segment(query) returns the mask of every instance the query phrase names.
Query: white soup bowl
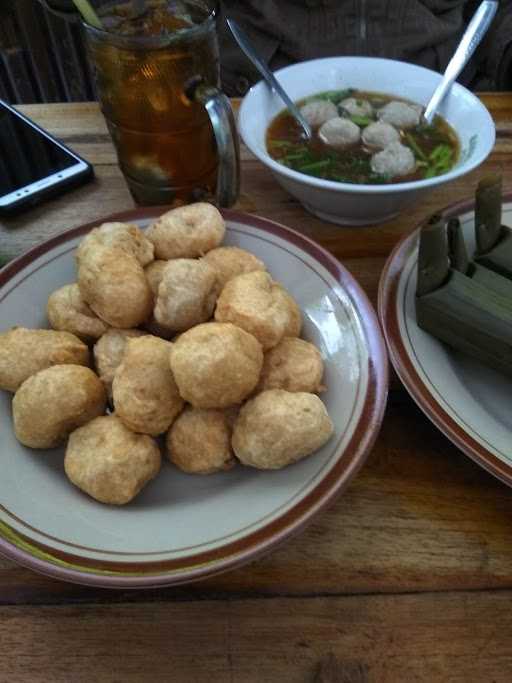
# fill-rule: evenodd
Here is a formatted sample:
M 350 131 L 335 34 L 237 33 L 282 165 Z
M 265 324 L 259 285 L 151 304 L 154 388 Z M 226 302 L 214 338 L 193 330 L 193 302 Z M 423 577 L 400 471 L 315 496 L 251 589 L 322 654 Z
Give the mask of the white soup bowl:
M 454 167 L 448 173 L 428 179 L 382 185 L 354 184 L 324 180 L 297 172 L 273 160 L 266 149 L 266 133 L 271 122 L 284 107 L 279 97 L 270 90 L 265 82 L 258 82 L 244 98 L 239 111 L 239 128 L 242 139 L 251 152 L 271 171 L 280 185 L 300 202 L 306 210 L 325 220 L 343 225 L 364 225 L 388 220 L 416 202 L 434 188 L 466 174 L 481 164 L 492 150 L 495 140 L 495 127 L 489 112 L 476 96 L 459 84 L 454 83 L 438 111 L 458 134 L 460 145 L 460 155 Z M 425 106 L 442 77 L 439 73 L 408 63 L 371 57 L 334 57 L 298 63 L 279 70 L 274 74 L 294 101 L 325 91 L 349 88 L 366 91 L 372 91 L 407 99 Z

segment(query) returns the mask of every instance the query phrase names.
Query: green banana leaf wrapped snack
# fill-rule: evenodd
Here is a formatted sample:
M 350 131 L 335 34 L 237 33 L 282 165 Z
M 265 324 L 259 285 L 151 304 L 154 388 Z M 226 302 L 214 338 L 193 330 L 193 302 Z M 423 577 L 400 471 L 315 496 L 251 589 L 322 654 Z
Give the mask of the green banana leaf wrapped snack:
M 483 363 L 512 376 L 512 250 L 509 263 L 510 279 L 505 275 L 505 269 L 490 268 L 482 263 L 480 257 L 473 261 L 469 258 L 460 221 L 455 217 L 448 221 L 440 215 L 435 215 L 421 228 L 418 261 L 418 277 L 416 295 L 416 312 L 418 325 L 423 329 L 453 348 L 476 358 Z M 478 254 L 483 252 L 487 255 L 497 249 L 497 245 L 510 230 L 501 224 L 501 181 L 494 177 L 492 183 L 488 177 L 482 180 L 477 191 L 477 205 L 475 209 L 475 222 Z
M 502 224 L 502 181 L 500 176 L 490 175 L 481 180 L 476 191 L 475 216 L 475 233 L 477 248 L 475 255 L 475 262 L 512 280 L 512 229 Z

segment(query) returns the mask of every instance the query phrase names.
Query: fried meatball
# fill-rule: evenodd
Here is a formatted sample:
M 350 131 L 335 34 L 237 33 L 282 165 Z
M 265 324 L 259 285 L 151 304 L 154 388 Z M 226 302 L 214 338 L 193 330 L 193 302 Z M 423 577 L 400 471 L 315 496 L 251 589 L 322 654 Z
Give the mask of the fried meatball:
M 128 428 L 134 431 L 155 436 L 166 431 L 183 408 L 184 402 L 180 396 L 169 363 L 169 353 L 172 346 L 170 342 L 150 335 L 128 340 L 122 361 L 115 373 L 112 387 L 115 412 Z
M 158 288 L 162 278 L 163 272 L 168 263 L 168 260 L 156 260 L 145 267 L 144 271 L 149 284 L 155 298 L 158 293 Z
M 28 329 L 21 327 L 15 327 L 5 332 L 0 334 L 0 388 L 8 391 L 15 392 L 25 380 L 37 372 L 54 365 L 70 364 L 89 366 L 89 351 L 86 345 L 77 337 L 69 332 L 39 329 Z
M 327 121 L 338 116 L 338 111 L 336 105 L 331 102 L 326 100 L 315 99 L 306 103 L 300 108 L 300 112 L 307 122 L 312 128 L 318 128 Z
M 112 398 L 112 384 L 115 372 L 120 364 L 123 356 L 128 339 L 144 336 L 145 332 L 135 329 L 123 329 L 110 328 L 97 342 L 93 348 L 93 352 L 96 370 L 107 391 L 108 396 Z
M 324 405 L 317 395 L 303 392 L 293 393 L 277 389 L 263 391 L 242 407 L 234 426 L 232 443 L 235 454 L 242 463 L 259 469 L 278 469 L 303 458 L 323 446 L 333 433 L 333 425 Z
M 321 381 L 324 369 L 322 357 L 318 349 L 312 344 L 301 339 L 286 337 L 276 346 L 265 353 L 262 371 L 257 389 L 261 391 L 272 389 L 281 389 L 292 392 L 303 392 L 316 393 L 323 389 Z
M 145 274 L 153 294 L 155 303 L 158 293 L 158 288 L 162 278 L 163 271 L 169 262 L 166 260 L 156 260 L 145 268 Z M 174 335 L 173 331 L 158 323 L 155 319 L 154 310 L 152 315 L 149 319 L 143 326 L 146 331 L 155 336 L 161 337 L 165 339 L 170 339 Z
M 393 142 L 400 142 L 400 133 L 391 125 L 382 121 L 377 121 L 365 127 L 362 133 L 362 141 L 367 147 L 377 149 L 383 149 Z
M 149 228 L 146 235 L 154 243 L 156 259 L 194 258 L 201 256 L 217 246 L 222 242 L 225 232 L 225 223 L 219 211 L 211 204 L 200 202 L 170 210 L 155 221 Z
M 15 435 L 20 442 L 26 446 L 39 449 L 53 448 L 61 444 L 73 430 L 105 412 L 106 394 L 102 383 L 91 369 L 76 365 L 56 365 L 40 371 L 28 378 L 20 387 L 14 396 L 12 406 Z
M 398 101 L 391 101 L 377 111 L 377 117 L 381 120 L 394 126 L 397 128 L 405 130 L 412 128 L 418 125 L 420 121 L 422 109 L 420 106 Z
M 260 344 L 254 336 L 229 323 L 214 323 L 210 322 L 199 325 L 183 333 L 174 344 L 171 351 L 171 367 L 181 396 L 195 407 L 202 408 L 222 408 L 242 402 L 254 389 L 258 381 L 263 361 L 263 352 Z
M 99 502 L 118 505 L 122 505 L 131 501 L 151 479 L 157 475 L 160 469 L 161 459 L 160 451 L 155 440 L 146 435 L 137 434 L 129 430 L 116 415 L 98 417 L 84 426 L 77 429 L 70 435 L 64 461 L 66 475 L 73 484 Z
M 110 222 L 103 224 L 98 228 L 92 230 L 84 239 L 79 246 L 78 251 L 79 256 L 84 254 L 90 247 L 94 248 L 98 243 L 108 247 L 118 248 L 135 257 L 142 267 L 146 266 L 154 260 L 154 246 L 147 238 L 139 227 L 133 224 L 127 224 L 119 222 Z
M 53 292 L 48 299 L 47 308 L 47 316 L 52 329 L 70 332 L 86 342 L 97 339 L 103 335 L 108 328 L 107 324 L 99 318 L 82 298 L 78 284 L 74 283 L 64 286 Z
M 366 100 L 358 98 L 351 97 L 343 100 L 339 106 L 346 111 L 349 116 L 364 117 L 373 117 L 373 108 L 370 102 Z
M 282 305 L 287 307 L 288 311 L 288 321 L 285 327 L 283 338 L 286 337 L 297 337 L 300 335 L 302 326 L 302 315 L 299 307 L 297 303 L 289 293 L 281 286 L 275 292 L 277 300 L 282 302 Z
M 318 132 L 319 138 L 327 145 L 335 149 L 344 149 L 357 143 L 360 138 L 360 128 L 348 118 L 337 117 L 329 120 L 321 126 Z
M 182 332 L 200 323 L 205 322 L 212 316 L 219 290 L 216 270 L 205 261 L 194 259 L 176 259 L 168 262 L 163 271 L 154 310 L 155 322 L 171 332 Z
M 153 296 L 142 266 L 134 256 L 117 247 L 110 247 L 97 243 L 78 253 L 78 282 L 82 297 L 99 317 L 113 327 L 124 329 L 138 326 L 151 316 L 153 304 Z
M 251 273 L 240 275 L 228 281 L 221 293 L 217 303 L 215 314 L 215 320 L 219 322 L 230 322 L 240 327 L 253 335 L 259 340 L 265 350 L 274 347 L 285 335 L 292 336 L 299 333 L 294 331 L 297 326 L 297 314 L 299 318 L 299 331 L 300 329 L 300 311 L 291 297 L 279 283 L 273 281 L 271 277 L 267 272 L 256 271 Z
M 220 291 L 228 281 L 234 277 L 243 274 L 256 271 L 265 271 L 266 268 L 263 262 L 253 254 L 243 249 L 233 246 L 224 246 L 212 250 L 203 257 L 203 261 L 205 261 L 216 269 L 219 283 Z
M 231 445 L 232 426 L 226 411 L 210 409 L 200 409 L 189 407 L 184 410 L 171 427 L 167 434 L 166 441 L 167 453 L 170 461 L 183 471 L 192 474 L 209 474 L 230 469 L 234 466 L 235 462 Z
M 403 145 L 399 142 L 389 144 L 384 150 L 375 154 L 371 160 L 371 167 L 374 172 L 390 178 L 399 177 L 412 173 L 415 169 L 416 163 L 414 155 L 410 148 Z

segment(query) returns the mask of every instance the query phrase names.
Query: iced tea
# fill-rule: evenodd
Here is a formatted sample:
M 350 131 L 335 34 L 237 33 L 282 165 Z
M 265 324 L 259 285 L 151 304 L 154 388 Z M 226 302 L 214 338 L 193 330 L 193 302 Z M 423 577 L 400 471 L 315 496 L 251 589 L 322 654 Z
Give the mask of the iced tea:
M 189 97 L 190 86 L 194 81 L 217 86 L 219 79 L 219 62 L 214 19 L 207 6 L 198 1 L 147 0 L 143 14 L 135 16 L 131 2 L 114 3 L 103 9 L 101 15 L 104 31 L 86 27 L 91 55 L 95 67 L 99 99 L 117 151 L 120 166 L 136 201 L 142 204 L 184 202 L 215 194 L 218 160 L 212 127 L 204 106 Z

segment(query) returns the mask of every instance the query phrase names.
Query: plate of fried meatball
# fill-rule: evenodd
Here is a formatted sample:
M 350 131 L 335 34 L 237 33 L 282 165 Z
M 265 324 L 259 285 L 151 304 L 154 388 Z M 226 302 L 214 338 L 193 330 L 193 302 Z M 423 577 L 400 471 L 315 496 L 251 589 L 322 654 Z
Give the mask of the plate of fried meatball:
M 264 219 L 199 203 L 167 210 L 145 207 L 64 232 L 13 261 L 0 272 L 0 451 L 3 475 L 0 479 L 0 552 L 26 566 L 66 580 L 101 586 L 146 587 L 182 583 L 223 571 L 256 558 L 303 527 L 341 492 L 368 455 L 381 423 L 387 391 L 387 358 L 374 311 L 357 283 L 341 264 L 315 243 L 291 229 Z

